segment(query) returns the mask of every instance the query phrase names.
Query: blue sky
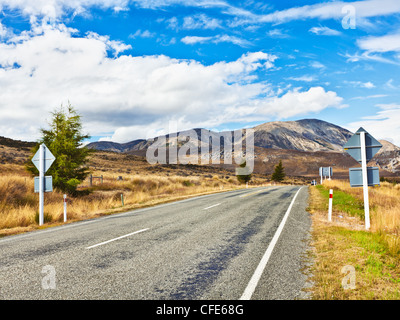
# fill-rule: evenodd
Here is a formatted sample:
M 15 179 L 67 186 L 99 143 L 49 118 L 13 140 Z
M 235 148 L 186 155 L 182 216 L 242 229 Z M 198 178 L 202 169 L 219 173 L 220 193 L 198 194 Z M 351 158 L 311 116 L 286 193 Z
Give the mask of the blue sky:
M 304 1 L 150 0 L 54 0 L 22 1 L 0 0 L 0 135 L 32 141 L 39 137 L 39 127 L 45 127 L 52 110 L 70 101 L 82 115 L 86 131 L 96 140 L 130 141 L 139 138 L 147 138 L 176 129 L 181 130 L 197 127 L 218 130 L 234 129 L 253 126 L 264 122 L 318 118 L 355 131 L 362 126 L 378 139 L 386 139 L 400 146 L 400 0 L 330 1 Z

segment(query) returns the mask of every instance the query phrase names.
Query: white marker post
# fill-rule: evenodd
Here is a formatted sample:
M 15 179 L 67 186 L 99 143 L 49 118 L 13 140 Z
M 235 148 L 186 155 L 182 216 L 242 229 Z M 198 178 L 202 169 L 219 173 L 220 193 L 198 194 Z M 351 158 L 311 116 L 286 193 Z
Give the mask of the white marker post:
M 362 175 L 363 183 L 364 202 L 365 220 L 365 226 L 366 230 L 370 230 L 370 226 L 369 205 L 368 184 L 367 168 L 366 151 L 365 133 L 366 134 L 363 130 L 360 134 L 361 156 Z
M 67 220 L 67 202 L 66 200 L 67 196 L 65 193 L 63 197 L 64 211 L 64 222 L 68 221 Z
M 45 152 L 43 144 L 41 144 L 39 148 L 39 226 L 43 225 L 44 221 L 44 170 Z
M 329 202 L 328 217 L 328 221 L 331 222 L 332 220 L 332 210 L 333 194 L 333 189 L 330 189 L 329 196 Z

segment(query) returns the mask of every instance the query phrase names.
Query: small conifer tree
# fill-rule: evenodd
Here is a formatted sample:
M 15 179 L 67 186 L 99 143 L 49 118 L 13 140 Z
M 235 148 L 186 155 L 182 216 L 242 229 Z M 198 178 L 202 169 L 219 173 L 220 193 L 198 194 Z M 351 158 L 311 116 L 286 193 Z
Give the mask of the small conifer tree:
M 87 168 L 88 157 L 90 150 L 82 145 L 83 141 L 90 136 L 82 133 L 82 129 L 81 118 L 70 104 L 65 109 L 62 105 L 61 108 L 52 112 L 52 121 L 49 123 L 50 129 L 40 129 L 42 136 L 38 141 L 36 145 L 32 150 L 30 161 L 39 148 L 40 144 L 45 144 L 47 147 L 56 158 L 54 162 L 45 174 L 53 176 L 53 186 L 63 192 L 73 195 L 77 195 L 77 186 L 90 174 L 88 166 Z M 37 169 L 29 160 L 25 168 L 34 175 L 39 174 Z
M 276 167 L 275 165 L 275 170 L 273 174 L 272 175 L 271 180 L 275 181 L 276 182 L 280 182 L 284 179 L 286 175 L 285 176 L 284 168 L 282 164 L 282 163 L 281 159 L 279 163 Z

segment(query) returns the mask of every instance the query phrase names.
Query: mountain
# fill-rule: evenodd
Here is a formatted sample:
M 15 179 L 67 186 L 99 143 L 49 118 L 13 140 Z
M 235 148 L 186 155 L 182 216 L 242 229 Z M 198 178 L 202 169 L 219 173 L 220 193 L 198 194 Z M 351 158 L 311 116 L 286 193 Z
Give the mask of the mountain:
M 254 145 L 258 147 L 273 149 L 288 149 L 302 151 L 343 151 L 342 147 L 351 136 L 351 132 L 345 129 L 327 122 L 315 119 L 303 119 L 305 120 L 278 122 L 269 122 L 254 127 Z M 103 150 L 119 152 L 126 152 L 144 150 L 148 148 L 151 142 L 144 140 L 136 140 L 122 144 L 111 142 L 95 142 L 88 144 L 88 148 L 99 150 Z M 200 129 L 194 129 L 200 141 Z M 211 132 L 210 135 L 218 135 L 218 132 Z
M 343 151 L 343 146 L 352 135 L 350 131 L 330 123 L 321 120 L 313 119 L 304 119 L 304 120 L 280 122 L 268 122 L 255 127 L 254 140 L 255 138 L 255 146 L 274 149 L 289 149 L 303 151 Z
M 284 160 L 288 171 L 298 175 L 309 175 L 318 172 L 319 166 L 336 166 L 334 171 L 343 175 L 343 177 L 348 176 L 348 168 L 359 164 L 343 150 L 343 146 L 353 133 L 339 126 L 317 119 L 304 119 L 296 121 L 286 121 L 268 122 L 254 127 L 255 163 L 255 170 L 263 173 L 271 171 L 280 159 Z M 376 165 L 383 169 L 389 174 L 395 174 L 400 171 L 400 148 L 385 140 L 381 140 L 383 147 L 368 165 Z M 145 156 L 147 148 L 155 141 L 139 139 L 123 144 L 112 142 L 95 142 L 88 144 L 88 148 L 105 151 L 110 151 Z M 209 157 L 215 159 L 224 157 L 224 149 L 221 142 L 220 152 L 213 154 L 210 149 Z M 169 139 L 171 135 L 164 135 L 169 146 L 176 144 L 183 144 L 187 142 L 178 142 L 174 139 Z M 192 129 L 197 133 L 198 146 L 202 146 L 201 137 L 201 129 Z M 210 131 L 209 135 L 219 137 L 224 133 L 214 132 Z M 178 132 L 184 135 L 186 131 Z M 232 136 L 232 132 L 226 132 Z
M 119 143 L 108 141 L 102 141 L 89 143 L 87 146 L 89 149 L 93 149 L 101 151 L 107 151 L 120 152 L 122 153 L 132 151 L 141 150 L 147 148 L 147 141 L 143 139 L 139 139 L 130 142 L 121 144 Z

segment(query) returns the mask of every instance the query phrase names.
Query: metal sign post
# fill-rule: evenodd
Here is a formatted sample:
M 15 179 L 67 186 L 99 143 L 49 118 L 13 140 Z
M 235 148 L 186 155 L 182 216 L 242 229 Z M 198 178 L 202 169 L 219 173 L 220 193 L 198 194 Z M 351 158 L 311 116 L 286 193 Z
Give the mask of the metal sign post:
M 350 183 L 351 187 L 363 187 L 365 222 L 366 231 L 370 229 L 370 221 L 369 202 L 368 185 L 379 185 L 379 168 L 367 167 L 367 162 L 371 160 L 374 155 L 379 151 L 382 146 L 378 141 L 362 128 L 359 129 L 347 142 L 344 146 L 345 151 L 361 164 L 361 178 L 359 168 L 350 168 L 349 173 Z
M 43 225 L 44 221 L 44 160 L 45 156 L 44 154 L 45 150 L 43 145 L 40 145 L 39 150 L 39 226 Z
M 331 181 L 332 173 L 332 167 L 321 167 L 319 168 L 319 172 L 321 179 L 321 185 L 323 182 L 323 177 L 325 177 L 325 180 L 327 176 L 329 181 L 330 179 Z
M 39 147 L 39 149 L 32 159 L 32 161 L 36 167 L 39 171 L 38 184 L 38 191 L 35 186 L 35 192 L 40 192 L 39 193 L 39 226 L 43 225 L 44 221 L 44 192 L 52 191 L 52 185 L 48 186 L 50 181 L 50 185 L 52 181 L 51 177 L 45 177 L 44 175 L 56 158 L 54 156 L 43 143 Z
M 366 146 L 365 137 L 366 132 L 360 132 L 361 157 L 362 174 L 363 184 L 364 205 L 365 217 L 365 227 L 368 231 L 370 227 L 369 205 L 368 183 L 367 170 L 366 150 Z

